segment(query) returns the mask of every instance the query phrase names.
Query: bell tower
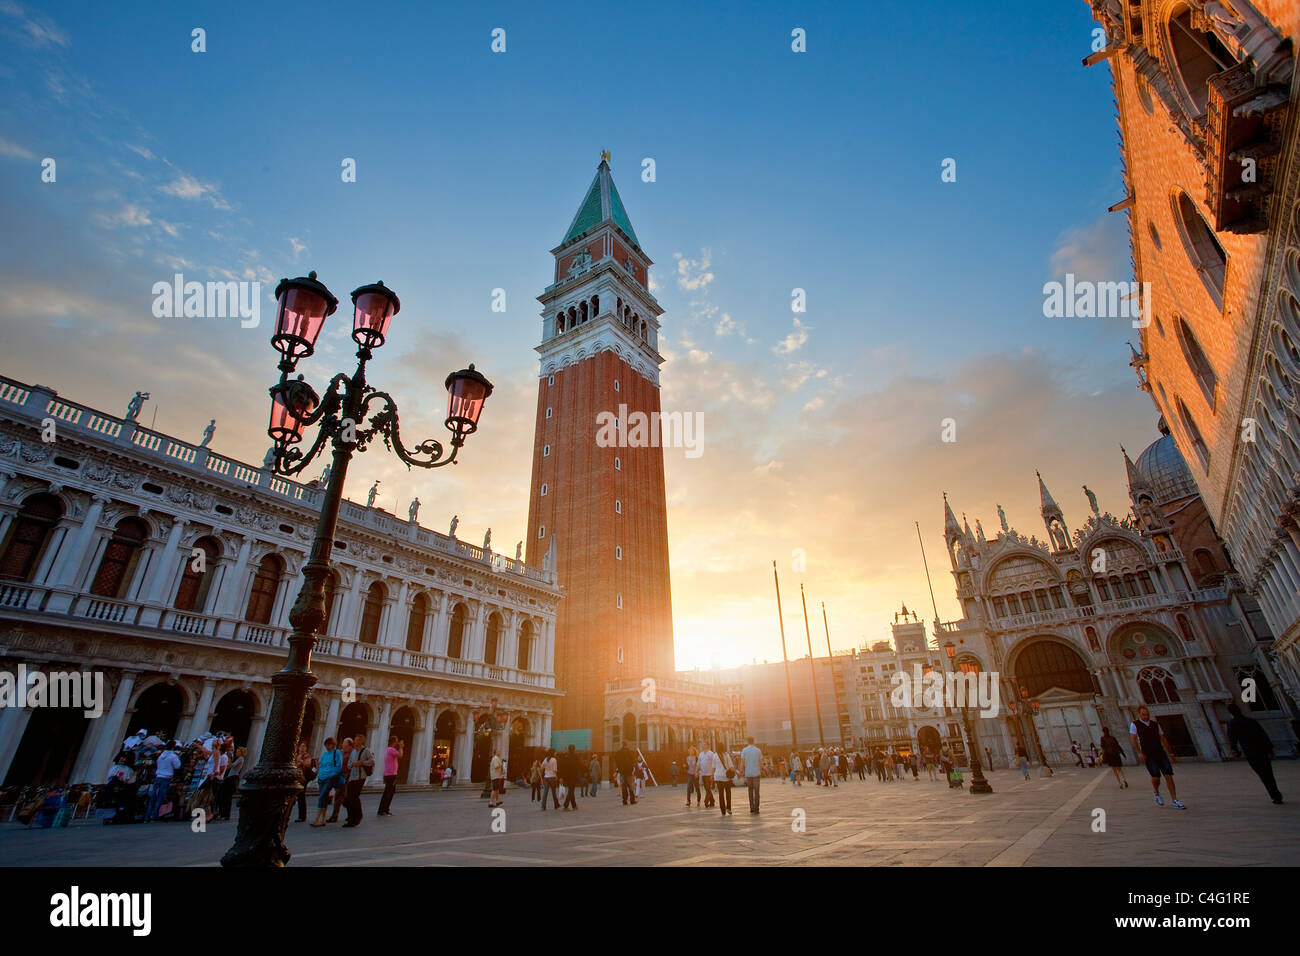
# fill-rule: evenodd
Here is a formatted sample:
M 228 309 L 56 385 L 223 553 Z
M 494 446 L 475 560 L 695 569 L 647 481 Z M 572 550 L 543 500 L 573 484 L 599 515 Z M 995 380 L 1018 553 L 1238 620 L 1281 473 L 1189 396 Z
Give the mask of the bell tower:
M 671 679 L 674 668 L 664 472 L 659 421 L 660 404 L 658 334 L 662 310 L 648 288 L 649 259 L 640 246 L 610 172 L 608 153 L 603 153 L 596 173 L 559 245 L 550 251 L 556 261 L 553 282 L 540 294 L 542 328 L 538 393 L 527 546 L 527 562 L 537 565 L 554 544 L 554 568 L 565 593 L 556 621 L 555 669 L 558 687 L 566 696 L 557 702 L 553 728 L 561 730 L 591 729 L 591 747 L 605 750 L 605 684 L 612 680 L 634 681 L 639 696 L 642 678 Z M 616 420 L 615 442 L 599 424 L 611 416 Z M 648 429 L 628 428 L 639 412 L 652 424 Z M 629 436 L 647 438 L 628 448 Z

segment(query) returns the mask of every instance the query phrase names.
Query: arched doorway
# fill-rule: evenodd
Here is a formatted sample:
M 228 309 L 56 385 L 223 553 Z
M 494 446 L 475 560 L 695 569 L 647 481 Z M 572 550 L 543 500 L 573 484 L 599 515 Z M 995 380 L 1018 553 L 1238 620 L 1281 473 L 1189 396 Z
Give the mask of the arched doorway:
M 131 731 L 143 728 L 163 739 L 169 740 L 175 737 L 183 708 L 183 692 L 178 685 L 167 683 L 159 683 L 148 688 L 140 694 L 136 702 L 134 715 L 127 724 Z
M 312 737 L 317 717 L 317 706 L 315 700 L 309 696 L 306 702 L 303 720 L 298 740 L 307 742 L 310 750 L 312 744 Z
M 438 717 L 435 724 L 431 769 L 440 772 L 448 766 L 455 767 L 455 742 L 457 730 L 457 723 L 455 714 L 451 711 L 444 711 Z
M 103 784 L 105 780 L 73 781 L 69 779 L 90 722 L 80 707 L 39 707 L 33 708 L 25 731 L 12 760 L 4 781 L 4 786 L 43 785 L 58 785 L 81 782 Z M 93 768 L 92 772 L 98 773 L 100 768 Z
M 634 749 L 638 746 L 637 731 L 637 724 L 635 715 L 629 712 L 623 717 L 622 734 L 621 739 Z
M 525 777 L 534 757 L 533 748 L 528 745 L 530 726 L 528 720 L 522 717 L 517 717 L 510 723 L 509 742 L 509 752 L 507 770 L 508 778 L 513 780 Z
M 471 782 L 478 783 L 486 780 L 495 739 L 495 734 L 498 724 L 493 714 L 479 714 L 474 727 L 471 769 Z
M 940 753 L 942 741 L 939 731 L 934 726 L 926 725 L 918 729 L 918 746 L 922 754 Z
M 370 726 L 370 714 L 368 706 L 361 702 L 354 702 L 347 705 L 342 711 L 336 739 L 340 746 L 345 738 L 353 738 L 359 734 L 367 734 Z
M 250 692 L 243 690 L 229 691 L 222 697 L 215 710 L 209 729 L 214 733 L 225 733 L 233 736 L 236 746 L 247 746 L 252 720 L 256 710 L 256 700 Z
M 1076 740 L 1085 752 L 1090 743 L 1099 741 L 1101 721 L 1092 696 L 1096 688 L 1093 677 L 1081 653 L 1059 639 L 1044 637 L 1032 639 L 1012 659 L 1012 680 L 1021 695 L 1038 701 L 1040 709 L 1031 715 L 1035 731 L 1049 762 L 1072 761 L 1071 746 Z
M 390 735 L 398 738 L 401 743 L 402 756 L 399 760 L 398 769 L 398 781 L 403 783 L 407 778 L 407 773 L 414 755 L 413 749 L 416 721 L 416 714 L 411 708 L 403 706 L 393 714 L 390 725 Z M 384 748 L 388 747 L 388 742 L 384 741 L 379 744 Z

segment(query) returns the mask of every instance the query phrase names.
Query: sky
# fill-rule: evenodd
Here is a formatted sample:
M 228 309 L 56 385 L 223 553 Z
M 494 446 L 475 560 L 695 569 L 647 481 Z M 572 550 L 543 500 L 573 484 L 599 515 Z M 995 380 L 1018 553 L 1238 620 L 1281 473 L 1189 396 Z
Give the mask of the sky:
M 726 666 L 781 657 L 771 563 L 780 571 L 787 634 L 803 635 L 797 587 L 804 584 L 814 624 L 824 601 L 836 650 L 884 639 L 900 603 L 933 617 L 916 526 L 919 522 L 941 620 L 959 616 L 943 540 L 943 495 L 992 537 L 1000 503 L 1017 531 L 1043 536 L 1035 470 L 1041 471 L 1073 529 L 1089 515 L 1083 484 L 1115 515 L 1129 510 L 1120 443 L 1134 455 L 1156 438 L 1156 413 L 1128 367 L 1128 319 L 1044 318 L 1044 283 L 1064 278 L 1131 281 L 1126 218 L 1105 209 L 1125 195 L 1107 67 L 1082 68 L 1095 29 L 1085 2 L 1010 1 L 996 11 L 945 0 L 910 18 L 907 5 L 695 4 L 312 4 L 0 3 L 0 373 L 121 416 L 136 389 L 151 393 L 140 421 L 196 443 L 214 417 L 216 451 L 252 463 L 264 456 L 275 282 L 313 269 L 344 303 L 301 370 L 318 388 L 351 363 L 349 291 L 381 278 L 403 303 L 368 377 L 396 398 L 407 443 L 444 435 L 445 375 L 473 361 L 497 386 L 456 468 L 414 473 L 382 450 L 353 459 L 345 494 L 357 502 L 380 479 L 379 506 L 401 515 L 418 494 L 421 523 L 477 541 L 490 526 L 501 551 L 525 536 L 541 327 L 537 297 L 553 277 L 553 257 L 605 149 L 662 305 L 663 409 L 704 414 L 703 454 L 665 451 L 677 667 Z M 261 281 L 261 325 L 244 329 L 237 318 L 155 318 L 153 285 L 184 279 Z M 793 289 L 804 289 L 806 312 L 792 312 Z M 953 419 L 956 441 L 942 441 L 943 420 Z

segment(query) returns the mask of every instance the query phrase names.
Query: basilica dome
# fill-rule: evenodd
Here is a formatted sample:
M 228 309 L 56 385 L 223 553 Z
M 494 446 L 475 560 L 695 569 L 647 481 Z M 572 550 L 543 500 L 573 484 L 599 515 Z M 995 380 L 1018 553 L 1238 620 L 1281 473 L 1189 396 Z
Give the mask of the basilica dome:
M 1193 477 L 1166 424 L 1162 418 L 1159 425 L 1162 436 L 1146 448 L 1136 460 L 1136 469 L 1153 491 L 1157 502 L 1161 504 L 1199 494 L 1199 490 Z

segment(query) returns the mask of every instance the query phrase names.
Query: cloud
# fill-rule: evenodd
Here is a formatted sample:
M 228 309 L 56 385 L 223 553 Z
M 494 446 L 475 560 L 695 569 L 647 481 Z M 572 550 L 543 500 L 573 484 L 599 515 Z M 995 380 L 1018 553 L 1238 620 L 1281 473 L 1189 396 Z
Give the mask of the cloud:
M 111 214 L 97 213 L 95 218 L 101 226 L 108 228 L 126 227 L 131 228 L 138 228 L 152 225 L 153 221 L 146 210 L 133 203 L 128 203 L 115 213 Z
M 158 188 L 161 192 L 185 200 L 196 200 L 205 199 L 216 209 L 229 210 L 231 206 L 222 198 L 219 188 L 212 184 L 202 182 L 187 174 L 181 173 L 171 182 Z
M 290 243 L 295 261 L 299 259 L 302 253 L 307 250 L 307 245 L 296 237 L 288 237 L 288 242 Z
M 1100 218 L 1084 226 L 1068 228 L 1058 239 L 1050 256 L 1050 274 L 1056 279 L 1072 273 L 1078 281 L 1127 281 L 1131 276 L 1128 227 L 1125 217 L 1112 214 L 1105 214 Z
M 742 338 L 746 338 L 746 329 L 744 323 L 735 320 L 729 313 L 723 312 L 714 327 L 715 336 L 724 337 L 734 333 Z
M 0 0 L 0 12 L 17 19 L 19 29 L 25 34 L 24 39 L 30 46 L 41 47 L 53 45 L 66 48 L 70 46 L 69 38 L 51 19 L 41 16 L 28 16 L 19 5 L 11 0 Z
M 32 160 L 36 158 L 35 154 L 29 150 L 19 145 L 2 138 L 0 138 L 0 155 L 13 158 Z
M 799 350 L 808 340 L 808 329 L 796 315 L 793 320 L 794 331 L 786 336 L 780 343 L 773 347 L 773 351 L 777 354 L 791 354 Z
M 705 289 L 714 280 L 714 274 L 708 270 L 711 262 L 711 250 L 706 248 L 701 250 L 701 257 L 697 260 L 684 257 L 681 253 L 674 253 L 673 257 L 677 260 L 678 285 L 682 290 L 691 291 Z

